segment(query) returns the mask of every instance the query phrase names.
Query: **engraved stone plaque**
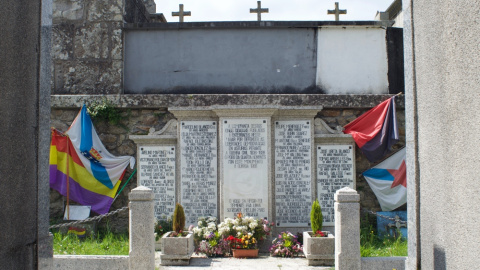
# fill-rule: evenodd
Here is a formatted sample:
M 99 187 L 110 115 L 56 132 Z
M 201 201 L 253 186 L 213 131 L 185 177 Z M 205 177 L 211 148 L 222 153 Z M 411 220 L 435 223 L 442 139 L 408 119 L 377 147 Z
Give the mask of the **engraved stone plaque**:
M 346 187 L 354 188 L 354 168 L 353 164 L 354 160 L 353 153 L 353 145 L 317 145 L 317 197 L 321 207 L 324 220 L 324 226 L 334 226 L 334 195 L 337 190 Z
M 275 195 L 276 217 L 276 225 L 279 227 L 303 227 L 308 226 L 310 219 L 310 208 L 312 203 L 311 176 L 312 178 L 311 165 L 311 140 L 311 121 L 305 120 L 301 121 L 275 121 Z
M 184 209 L 186 218 L 186 225 L 197 223 L 199 217 L 213 216 L 217 217 L 217 122 L 213 121 L 182 121 L 180 125 L 181 179 L 181 184 L 180 188 L 181 196 L 181 203 Z
M 173 214 L 175 205 L 175 146 L 143 146 L 139 148 L 140 152 L 139 155 L 138 170 L 139 184 L 152 189 L 155 196 L 155 207 L 154 205 L 155 217 L 158 219 L 165 219 Z
M 268 124 L 266 119 L 255 119 L 247 118 L 245 119 L 228 119 L 222 121 L 222 125 L 223 137 L 222 141 L 223 167 L 223 188 L 224 200 L 223 213 L 225 217 L 232 217 L 240 212 L 245 216 L 251 216 L 257 218 L 268 217 L 268 173 L 269 169 L 268 164 Z

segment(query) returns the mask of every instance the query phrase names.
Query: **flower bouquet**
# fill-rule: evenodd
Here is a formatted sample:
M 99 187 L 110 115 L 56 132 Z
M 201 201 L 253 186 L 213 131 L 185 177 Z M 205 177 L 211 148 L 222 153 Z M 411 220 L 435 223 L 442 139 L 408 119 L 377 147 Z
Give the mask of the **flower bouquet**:
M 288 232 L 283 232 L 276 238 L 272 241 L 272 245 L 269 250 L 271 256 L 284 257 L 292 257 L 297 256 L 303 251 L 302 246 L 299 242 L 297 236 L 287 231 Z

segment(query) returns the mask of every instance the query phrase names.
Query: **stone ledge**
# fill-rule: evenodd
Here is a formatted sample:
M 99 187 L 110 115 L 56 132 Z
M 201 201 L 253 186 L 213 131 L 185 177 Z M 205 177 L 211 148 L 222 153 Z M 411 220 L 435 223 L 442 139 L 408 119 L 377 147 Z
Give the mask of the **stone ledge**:
M 120 270 L 129 269 L 129 256 L 113 256 L 91 255 L 53 255 L 53 265 L 52 269 L 66 270 L 73 269 L 93 269 Z
M 403 270 L 405 269 L 406 259 L 408 257 L 365 257 L 361 258 L 361 269 L 370 270 L 393 269 L 399 270 Z
M 393 95 L 388 94 L 380 95 L 334 95 L 312 94 L 208 94 L 137 94 L 124 94 L 120 95 L 51 95 L 51 107 L 55 109 L 79 109 L 84 103 L 89 104 L 95 101 L 101 101 L 104 97 L 120 108 L 139 108 L 166 109 L 170 107 L 177 107 L 212 106 L 283 106 L 297 106 L 301 103 L 301 107 L 317 106 L 321 106 L 325 109 L 331 108 L 334 109 L 352 108 L 361 109 L 371 108 L 379 104 Z M 404 109 L 405 107 L 403 94 L 396 99 L 396 104 L 398 109 Z

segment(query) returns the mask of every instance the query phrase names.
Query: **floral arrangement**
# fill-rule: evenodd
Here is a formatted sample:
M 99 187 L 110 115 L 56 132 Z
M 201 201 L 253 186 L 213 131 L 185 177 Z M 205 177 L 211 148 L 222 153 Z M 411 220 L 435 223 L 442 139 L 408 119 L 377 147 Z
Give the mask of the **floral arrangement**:
M 315 232 L 313 236 L 314 237 L 326 237 L 326 234 L 323 232 L 319 230 Z
M 154 226 L 155 237 L 155 241 L 158 241 L 163 235 L 164 234 L 170 231 L 172 231 L 172 219 L 165 216 L 163 216 L 162 219 L 156 221 L 156 222 Z
M 269 251 L 270 251 L 271 256 L 286 257 L 292 257 L 297 256 L 303 251 L 302 246 L 299 242 L 297 236 L 287 231 L 278 235 L 278 237 L 273 240 Z
M 253 236 L 250 232 L 250 234 L 243 235 L 239 238 L 237 238 L 233 236 L 228 236 L 226 239 L 229 244 L 230 248 L 235 249 L 256 249 L 257 247 L 257 240 Z
M 199 218 L 197 226 L 193 228 L 195 243 L 197 247 L 196 253 L 204 253 L 208 256 L 218 256 L 231 255 L 232 253 L 231 248 L 237 248 L 248 249 L 257 247 L 258 241 L 264 240 L 270 234 L 273 224 L 266 219 L 256 219 L 252 217 L 245 217 L 241 214 L 238 214 L 234 219 L 226 217 L 224 221 L 217 225 L 217 220 L 215 217 Z

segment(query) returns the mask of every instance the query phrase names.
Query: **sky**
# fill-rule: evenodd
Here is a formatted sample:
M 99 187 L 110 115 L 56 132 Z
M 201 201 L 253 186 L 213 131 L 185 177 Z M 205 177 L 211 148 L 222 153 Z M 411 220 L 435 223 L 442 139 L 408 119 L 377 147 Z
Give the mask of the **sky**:
M 337 1 L 340 9 L 347 9 L 347 15 L 340 15 L 340 20 L 374 20 L 377 11 L 385 11 L 394 0 L 287 0 L 262 0 L 261 3 L 262 8 L 268 8 L 270 13 L 262 13 L 262 21 L 314 21 L 335 20 L 335 15 L 327 15 L 327 9 L 333 10 Z M 257 14 L 250 13 L 250 8 L 257 8 L 257 0 L 156 0 L 156 13 L 163 13 L 168 22 L 178 22 L 180 17 L 171 17 L 172 11 L 179 11 L 179 4 L 184 4 L 184 11 L 191 11 L 191 16 L 184 17 L 184 22 L 213 21 L 257 21 Z

